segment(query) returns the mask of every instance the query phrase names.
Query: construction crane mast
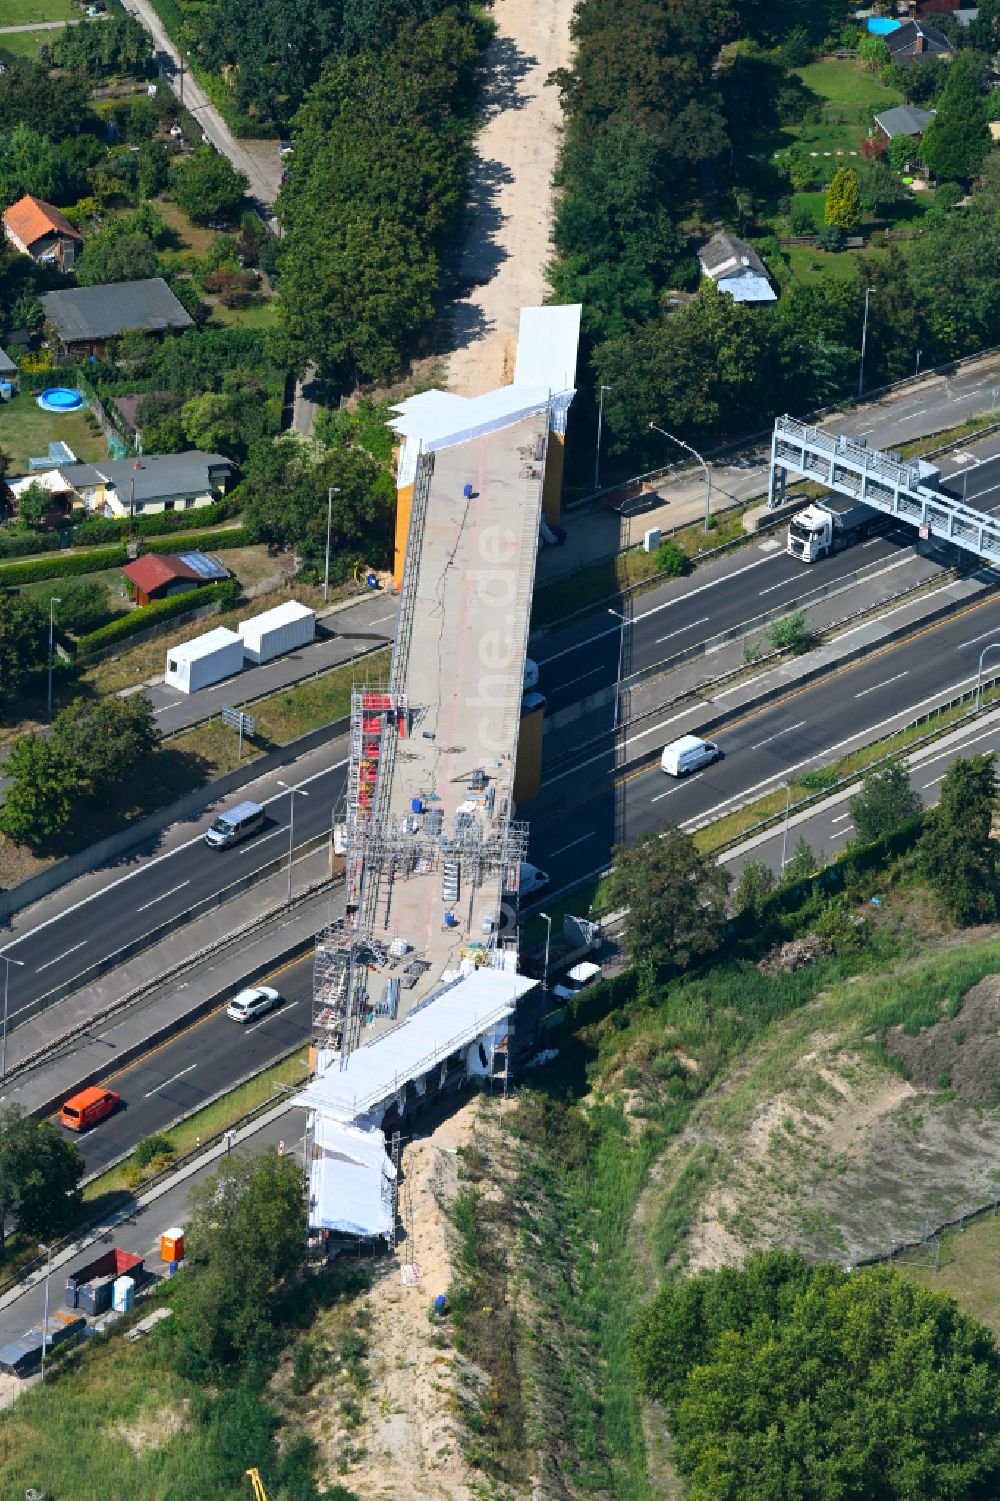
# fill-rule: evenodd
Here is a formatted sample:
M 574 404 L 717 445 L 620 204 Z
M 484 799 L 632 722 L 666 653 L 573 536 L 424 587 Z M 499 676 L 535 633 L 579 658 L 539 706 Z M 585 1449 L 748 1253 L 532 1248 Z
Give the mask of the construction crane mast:
M 268 1501 L 267 1495 L 258 1469 L 254 1467 L 247 1470 L 246 1474 L 250 1477 L 252 1484 L 254 1497 L 254 1501 Z

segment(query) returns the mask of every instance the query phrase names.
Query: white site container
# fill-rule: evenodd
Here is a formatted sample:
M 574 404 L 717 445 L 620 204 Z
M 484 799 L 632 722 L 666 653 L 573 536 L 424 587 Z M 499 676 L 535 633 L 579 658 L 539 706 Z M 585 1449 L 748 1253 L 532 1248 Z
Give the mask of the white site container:
M 225 628 L 219 627 L 191 640 L 168 650 L 164 680 L 167 685 L 185 693 L 195 692 L 241 671 L 243 666 L 243 642 L 237 634 Z
M 289 601 L 239 624 L 238 629 L 247 663 L 259 664 L 268 662 L 283 654 L 311 644 L 315 636 L 315 614 L 311 609 L 295 601 Z

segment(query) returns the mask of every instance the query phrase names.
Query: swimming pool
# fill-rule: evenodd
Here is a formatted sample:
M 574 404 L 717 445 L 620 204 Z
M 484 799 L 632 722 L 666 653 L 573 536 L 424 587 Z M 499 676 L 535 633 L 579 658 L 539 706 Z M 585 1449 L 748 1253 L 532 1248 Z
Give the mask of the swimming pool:
M 69 388 L 56 388 L 47 388 L 37 398 L 37 405 L 44 410 L 57 413 L 77 410 L 84 405 L 84 397 L 79 391 Z
M 867 28 L 869 33 L 880 36 L 887 35 L 900 27 L 902 23 L 896 19 L 871 17 L 867 22 Z

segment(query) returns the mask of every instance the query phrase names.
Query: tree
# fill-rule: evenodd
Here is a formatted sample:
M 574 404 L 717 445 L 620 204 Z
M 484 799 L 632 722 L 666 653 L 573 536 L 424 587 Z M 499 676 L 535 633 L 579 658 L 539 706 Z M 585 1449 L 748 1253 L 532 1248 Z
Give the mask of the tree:
M 884 40 L 875 36 L 865 36 L 858 42 L 856 55 L 858 65 L 863 71 L 880 74 L 891 64 L 891 55 L 888 47 Z
M 978 13 L 968 26 L 968 38 L 970 46 L 984 53 L 995 54 L 1000 48 L 1000 0 L 979 0 Z
M 713 951 L 721 941 L 730 876 L 710 857 L 699 853 L 691 836 L 670 824 L 662 834 L 648 833 L 631 845 L 618 845 L 613 854 L 614 865 L 609 885 L 609 898 L 613 907 L 627 909 L 625 942 L 633 960 L 656 974 L 674 967 L 685 968 L 693 959 Z
M 986 121 L 986 107 L 972 66 L 966 54 L 959 54 L 952 64 L 934 116 L 923 135 L 920 154 L 928 168 L 938 179 L 967 180 L 978 171 L 992 143 Z
M 787 617 L 777 621 L 769 628 L 768 635 L 774 647 L 780 650 L 788 650 L 795 656 L 806 653 L 812 646 L 814 638 L 803 611 L 798 611 Z
M 849 800 L 848 806 L 854 825 L 857 840 L 863 843 L 870 843 L 896 831 L 918 815 L 922 806 L 919 796 L 911 789 L 908 771 L 902 762 L 892 762 L 885 767 L 871 769 L 864 774 L 860 793 Z
M 17 296 L 10 310 L 8 327 L 14 330 L 23 328 L 31 335 L 37 334 L 41 328 L 44 320 L 43 308 L 40 300 L 33 290 L 26 289 Z
M 77 1145 L 60 1134 L 50 1121 L 36 1122 L 20 1106 L 10 1105 L 0 1112 L 0 1249 L 4 1243 L 5 1222 L 15 1217 L 18 1230 L 31 1239 L 62 1235 L 71 1223 L 80 1203 L 79 1186 L 86 1168 Z
M 85 286 L 151 278 L 158 273 L 158 258 L 155 246 L 147 235 L 139 233 L 122 233 L 113 225 L 87 239 L 76 268 L 77 282 Z
M 735 909 L 740 913 L 749 911 L 758 917 L 762 911 L 765 900 L 775 887 L 775 876 L 771 869 L 761 860 L 749 860 L 742 870 L 735 897 Z
M 820 862 L 808 842 L 800 835 L 792 854 L 786 861 L 781 877 L 783 884 L 791 884 L 815 874 Z
M 31 598 L 9 594 L 0 594 L 0 697 L 15 697 L 27 673 L 45 661 L 47 621 L 40 607 Z
M 996 846 L 991 837 L 992 822 L 999 798 L 994 754 L 988 753 L 954 761 L 943 779 L 939 804 L 926 815 L 925 824 L 918 846 L 918 860 L 924 875 L 953 919 L 962 925 L 991 920 L 996 914 Z
M 37 481 L 33 481 L 18 495 L 17 508 L 19 519 L 29 526 L 37 527 L 49 516 L 53 508 L 53 496 L 51 491 Z
M 861 222 L 862 210 L 859 179 L 857 173 L 850 167 L 838 167 L 833 176 L 826 197 L 824 212 L 825 222 L 848 233 L 854 231 Z
M 58 712 L 52 724 L 51 745 L 64 766 L 96 796 L 106 792 L 144 769 L 160 738 L 152 705 L 146 692 L 121 698 L 116 696 L 94 701 L 78 699 Z
M 43 610 L 48 611 L 50 598 L 55 596 L 59 598 L 58 617 L 60 626 L 76 635 L 80 635 L 96 628 L 106 621 L 108 614 L 108 587 L 98 579 L 68 578 L 53 584 L 51 590 L 38 597 Z
M 639 1317 L 634 1338 L 639 1376 L 644 1393 L 663 1402 L 675 1446 L 675 1459 L 694 1496 L 720 1501 L 785 1501 L 789 1498 L 879 1497 L 881 1501 L 962 1501 L 996 1494 L 1000 1479 L 1000 1358 L 989 1330 L 959 1310 L 950 1296 L 925 1289 L 887 1266 L 846 1272 L 831 1264 L 809 1265 L 796 1253 L 751 1254 L 741 1271 L 727 1268 L 668 1283 Z
M 68 826 L 73 810 L 76 778 L 64 759 L 48 740 L 33 733 L 16 740 L 6 761 L 5 772 L 12 780 L 6 791 L 4 803 L 0 809 L 0 830 L 17 843 L 35 847 L 41 846 L 59 834 Z
M 907 198 L 907 192 L 895 170 L 884 160 L 876 159 L 864 163 L 859 175 L 861 202 L 865 210 L 873 217 L 880 217 L 886 209 L 896 206 Z
M 144 201 L 153 198 L 165 189 L 170 179 L 169 158 L 162 143 L 155 141 L 147 141 L 140 144 L 138 183 L 140 193 Z
M 173 194 L 180 207 L 196 222 L 203 222 L 216 218 L 235 217 L 238 213 L 248 186 L 246 176 L 232 167 L 227 158 L 203 145 L 177 164 L 173 171 Z
M 894 172 L 899 173 L 905 172 L 911 164 L 919 159 L 920 155 L 919 143 L 912 137 L 900 135 L 889 141 L 886 151 L 886 158 L 890 167 Z
M 208 392 L 187 401 L 181 409 L 180 418 L 185 436 L 192 446 L 209 452 L 218 451 L 231 454 L 241 448 L 242 432 L 238 402 L 232 397 L 220 393 Z
M 237 1362 L 246 1368 L 264 1360 L 273 1347 L 276 1298 L 281 1287 L 301 1269 L 306 1258 L 305 1211 L 299 1167 L 291 1157 L 279 1157 L 271 1151 L 254 1158 L 238 1155 L 224 1157 L 216 1173 L 191 1191 L 186 1243 L 187 1273 L 174 1305 L 178 1337 L 178 1356 L 184 1368 L 215 1377 Z

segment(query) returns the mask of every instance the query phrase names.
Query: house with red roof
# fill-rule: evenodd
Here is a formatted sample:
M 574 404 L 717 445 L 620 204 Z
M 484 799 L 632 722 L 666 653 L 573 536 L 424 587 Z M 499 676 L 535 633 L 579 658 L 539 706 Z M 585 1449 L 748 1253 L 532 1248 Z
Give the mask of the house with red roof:
M 232 576 L 218 560 L 196 551 L 173 556 L 151 552 L 141 556 L 121 569 L 136 603 L 142 606 L 178 593 L 188 592 L 206 584 L 220 582 Z
M 3 213 L 4 237 L 15 252 L 27 255 L 37 264 L 56 265 L 63 271 L 71 270 L 75 264 L 76 256 L 83 242 L 82 234 L 57 208 L 31 195 L 25 195 Z

